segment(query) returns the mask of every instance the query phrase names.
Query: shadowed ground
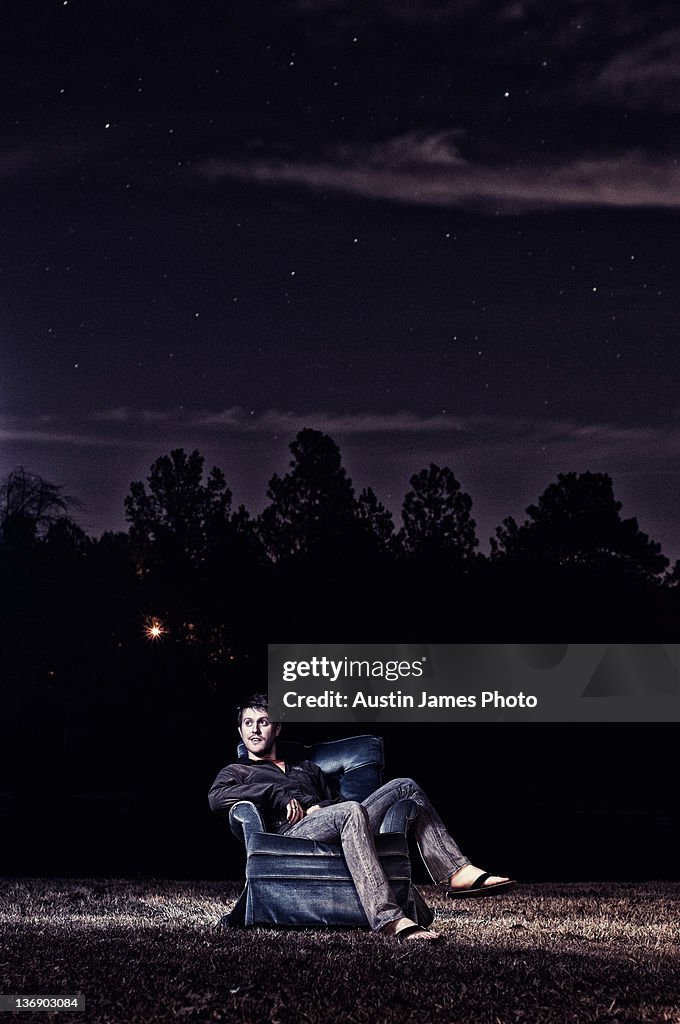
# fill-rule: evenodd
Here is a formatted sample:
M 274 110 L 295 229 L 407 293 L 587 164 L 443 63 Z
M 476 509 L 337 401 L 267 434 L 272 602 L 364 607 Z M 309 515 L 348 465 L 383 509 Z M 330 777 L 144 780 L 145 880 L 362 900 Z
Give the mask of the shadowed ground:
M 441 944 L 397 943 L 363 931 L 325 930 L 277 931 L 262 929 L 223 931 L 214 924 L 233 903 L 238 887 L 231 883 L 144 880 L 0 879 L 0 992 L 85 995 L 86 1013 L 60 1014 L 60 1021 L 87 1022 L 233 1021 L 262 1024 L 447 1021 L 470 1024 L 662 1022 L 680 1022 L 680 972 L 678 965 L 680 922 L 680 883 L 526 885 L 503 899 L 450 904 L 434 886 L 422 890 L 437 912 L 436 924 L 445 937 Z M 2 1014 L 29 1023 L 52 1019 L 51 1013 Z

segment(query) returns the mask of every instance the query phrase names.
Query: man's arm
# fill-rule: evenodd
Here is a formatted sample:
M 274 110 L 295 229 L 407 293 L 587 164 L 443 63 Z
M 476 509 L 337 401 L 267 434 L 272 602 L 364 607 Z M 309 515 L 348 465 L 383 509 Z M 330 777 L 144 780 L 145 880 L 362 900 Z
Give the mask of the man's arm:
M 332 786 L 324 772 L 316 765 L 310 762 L 313 767 L 317 784 L 321 798 L 313 807 L 308 808 L 306 813 L 311 813 L 318 809 L 333 805 L 338 803 L 345 802 L 346 798 L 338 793 L 336 788 Z
M 285 815 L 286 805 L 290 797 L 286 794 L 285 787 L 278 785 L 271 778 L 259 781 L 244 779 L 238 770 L 238 765 L 228 765 L 219 772 L 208 794 L 209 805 L 212 811 L 224 817 L 228 817 L 229 811 L 237 802 L 245 800 L 252 802 L 266 814 Z

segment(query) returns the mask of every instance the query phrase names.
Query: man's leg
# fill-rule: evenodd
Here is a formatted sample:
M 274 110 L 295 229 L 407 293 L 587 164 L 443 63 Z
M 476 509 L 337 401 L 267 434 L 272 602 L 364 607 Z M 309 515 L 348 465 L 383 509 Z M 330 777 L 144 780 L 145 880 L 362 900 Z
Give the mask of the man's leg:
M 439 815 L 421 788 L 411 778 L 399 778 L 385 784 L 363 801 L 363 805 L 367 810 L 372 832 L 377 833 L 388 810 L 396 802 L 405 798 L 413 799 L 418 805 L 420 809 L 414 824 L 414 833 L 420 852 L 433 880 L 437 882 L 449 880 L 452 875 L 470 863 L 446 829 Z
M 366 810 L 358 802 L 348 801 L 342 803 L 322 808 L 305 817 L 284 833 L 286 837 L 303 838 L 324 842 L 341 842 L 346 862 L 371 928 L 376 931 L 405 917 L 397 902 L 377 856 L 373 835 Z
M 482 886 L 491 891 L 510 880 L 503 876 L 488 875 L 469 861 L 449 834 L 437 812 L 422 789 L 411 778 L 400 778 L 387 783 L 362 802 L 367 809 L 372 830 L 377 834 L 386 813 L 394 803 L 403 798 L 411 798 L 418 804 L 420 809 L 414 824 L 414 832 L 419 849 L 432 878 L 436 882 L 447 881 L 452 890 L 468 891 L 480 876 L 486 876 Z

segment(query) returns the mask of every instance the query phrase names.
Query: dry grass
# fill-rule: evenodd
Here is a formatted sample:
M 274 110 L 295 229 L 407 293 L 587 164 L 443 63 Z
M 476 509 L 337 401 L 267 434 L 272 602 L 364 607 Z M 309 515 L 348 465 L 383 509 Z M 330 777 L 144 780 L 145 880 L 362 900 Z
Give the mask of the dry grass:
M 8 879 L 0 881 L 0 973 L 2 993 L 84 993 L 88 1004 L 84 1015 L 61 1016 L 61 1021 L 144 1024 L 178 1019 L 183 1022 L 236 1021 L 246 1024 L 343 1024 L 441 1021 L 464 1024 L 568 1024 L 640 1024 L 644 1022 L 680 1022 L 680 975 L 679 964 L 680 884 L 610 885 L 527 885 L 503 899 L 451 905 L 433 887 L 423 890 L 438 912 L 436 922 L 445 937 L 441 944 L 397 943 L 363 931 L 219 930 L 214 924 L 233 903 L 237 886 L 215 882 Z M 23 1023 L 49 1020 L 52 1014 L 21 1013 Z

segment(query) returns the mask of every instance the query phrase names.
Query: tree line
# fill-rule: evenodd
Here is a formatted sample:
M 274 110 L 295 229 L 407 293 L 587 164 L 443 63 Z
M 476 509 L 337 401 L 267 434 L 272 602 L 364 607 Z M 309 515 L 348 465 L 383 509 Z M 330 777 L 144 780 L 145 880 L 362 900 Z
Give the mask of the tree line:
M 210 664 L 219 665 L 251 642 L 263 643 L 270 629 L 352 629 L 369 640 L 372 629 L 446 628 L 461 636 L 474 630 L 474 638 L 509 628 L 628 629 L 638 635 L 674 622 L 680 572 L 633 518 L 622 518 L 611 477 L 605 473 L 563 473 L 545 489 L 520 522 L 509 516 L 495 531 L 488 556 L 480 553 L 471 500 L 450 468 L 433 464 L 412 475 L 398 522 L 369 486 L 357 494 L 342 464 L 341 451 L 331 436 L 306 428 L 292 441 L 289 472 L 271 477 L 267 491 L 268 504 L 257 517 L 235 504 L 223 472 L 215 466 L 206 475 L 202 454 L 178 449 L 155 460 L 145 481 L 133 482 L 124 503 L 129 530 L 91 539 L 74 521 L 78 505 L 61 488 L 21 469 L 9 474 L 0 487 L 0 556 L 5 575 L 20 574 L 15 583 L 36 616 L 40 592 L 53 587 L 51 599 L 64 608 L 77 607 L 85 593 L 94 593 L 115 633 L 136 620 L 156 623 L 156 637 L 201 649 Z

